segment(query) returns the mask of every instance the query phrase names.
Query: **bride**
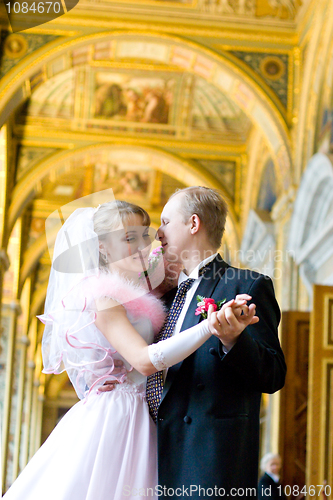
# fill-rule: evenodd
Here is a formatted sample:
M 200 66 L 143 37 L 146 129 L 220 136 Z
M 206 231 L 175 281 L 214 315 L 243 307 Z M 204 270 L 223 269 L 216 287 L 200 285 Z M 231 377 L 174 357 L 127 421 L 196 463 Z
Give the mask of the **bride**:
M 208 318 L 194 327 L 166 340 L 151 343 L 165 321 L 165 313 L 161 302 L 149 292 L 146 281 L 138 278 L 140 271 L 147 266 L 151 244 L 149 215 L 142 208 L 123 201 L 112 201 L 95 208 L 81 208 L 74 211 L 68 218 L 57 235 L 45 306 L 45 313 L 39 317 L 45 325 L 42 348 L 45 373 L 59 373 L 66 370 L 81 401 L 69 410 L 5 495 L 4 500 L 118 500 L 143 496 L 155 499 L 157 495 L 157 458 L 156 427 L 150 416 L 145 398 L 146 380 L 148 375 L 179 362 L 192 353 L 206 341 L 213 332 L 218 313 L 210 307 Z M 112 392 L 99 392 L 105 380 L 118 382 Z M 118 373 L 114 370 L 115 361 L 121 359 L 124 368 Z M 242 304 L 235 301 L 233 307 L 240 308 Z

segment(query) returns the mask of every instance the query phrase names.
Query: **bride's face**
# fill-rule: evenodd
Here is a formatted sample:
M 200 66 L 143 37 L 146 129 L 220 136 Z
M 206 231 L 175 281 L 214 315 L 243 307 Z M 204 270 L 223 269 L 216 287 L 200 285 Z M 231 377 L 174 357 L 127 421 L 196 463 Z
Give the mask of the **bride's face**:
M 101 250 L 104 254 L 106 253 L 108 260 L 110 269 L 116 269 L 122 272 L 132 272 L 139 273 L 148 267 L 148 258 L 151 248 L 151 244 L 154 239 L 152 234 L 153 230 L 149 227 L 142 225 L 143 221 L 141 216 L 137 214 L 131 214 L 123 225 L 108 234 L 105 240 L 100 246 Z

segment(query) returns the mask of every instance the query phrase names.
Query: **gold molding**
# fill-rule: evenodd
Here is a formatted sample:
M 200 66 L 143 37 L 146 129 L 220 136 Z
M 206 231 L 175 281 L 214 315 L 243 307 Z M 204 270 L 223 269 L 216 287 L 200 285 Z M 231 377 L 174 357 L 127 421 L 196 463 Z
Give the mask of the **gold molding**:
M 44 27 L 39 27 L 41 26 L 35 28 L 31 28 L 24 31 L 24 33 L 31 34 L 52 35 L 58 36 L 62 36 L 67 38 L 70 37 L 79 36 L 83 35 L 82 29 L 81 31 L 76 30 L 76 31 L 72 30 L 62 29 L 51 29 Z
M 162 33 L 172 33 L 176 35 L 181 35 L 229 40 L 264 43 L 272 43 L 278 45 L 283 43 L 293 46 L 299 44 L 299 35 L 293 23 L 288 25 L 285 21 L 281 26 L 274 26 L 274 20 L 266 18 L 262 23 L 259 18 L 251 20 L 247 19 L 245 24 L 241 19 L 216 20 L 216 16 L 210 19 L 202 17 L 202 13 L 198 12 L 197 18 L 166 16 L 158 16 L 151 14 L 147 22 L 147 15 L 132 15 L 121 12 L 117 13 L 110 10 L 106 12 L 105 7 L 94 3 L 94 11 L 87 9 L 74 9 L 66 14 L 66 19 L 61 16 L 43 25 L 25 30 L 26 33 L 53 34 L 58 35 L 71 36 L 76 33 L 84 34 L 107 31 L 115 29 L 126 30 L 138 30 L 150 33 L 152 29 Z M 80 31 L 72 29 L 79 26 Z M 102 11 L 96 11 L 99 6 Z
M 231 140 L 224 142 L 219 138 L 214 141 L 197 141 L 193 142 L 193 139 L 186 140 L 174 138 L 174 140 L 164 139 L 160 136 L 145 136 L 133 135 L 129 137 L 128 132 L 123 135 L 117 134 L 93 133 L 89 131 L 72 131 L 63 127 L 59 128 L 47 128 L 42 126 L 28 125 L 17 125 L 15 128 L 15 133 L 21 144 L 25 146 L 48 147 L 63 149 L 73 149 L 78 146 L 91 145 L 95 143 L 114 143 L 131 144 L 135 143 L 143 146 L 147 145 L 159 148 L 166 148 L 178 151 L 186 150 L 197 151 L 212 151 L 212 154 L 222 152 L 241 153 L 246 151 L 246 143 Z M 41 139 L 46 139 L 42 143 Z
M 324 339 L 328 325 L 327 321 L 327 310 L 328 304 L 327 297 L 333 298 L 333 287 L 318 285 L 313 286 L 313 308 L 310 321 L 309 366 L 309 381 L 307 445 L 306 484 L 311 485 L 322 485 L 325 479 L 332 486 L 333 474 L 332 464 L 333 460 L 332 450 L 333 436 L 331 425 L 333 417 L 332 393 L 333 381 L 333 358 L 331 349 L 326 346 Z
M 321 393 L 322 403 L 320 409 L 320 421 L 321 433 L 319 446 L 320 462 L 319 468 L 321 477 L 325 480 L 332 480 L 333 474 L 332 452 L 333 436 L 333 429 L 331 425 L 333 417 L 333 403 L 332 399 L 333 393 L 333 359 L 329 357 L 323 357 L 321 360 L 321 366 L 322 370 L 321 377 Z M 329 481 L 328 485 L 332 485 Z
M 273 56 L 269 55 L 264 58 L 260 63 L 260 70 L 265 77 L 272 80 L 273 81 L 275 81 L 281 78 L 288 70 L 282 62 L 277 56 Z M 274 62 L 278 67 L 279 65 L 279 70 L 276 75 L 270 75 L 268 71 L 267 72 L 266 64 L 270 62 Z
M 172 7 L 172 9 L 180 10 L 183 9 L 190 9 L 195 10 L 198 6 L 198 0 L 190 0 L 186 3 L 181 3 L 181 4 L 174 2 L 171 0 L 164 0 L 162 5 L 160 0 L 145 0 L 141 1 L 141 5 L 146 6 L 152 6 L 164 9 Z M 136 3 L 131 0 L 122 0 L 121 2 L 136 7 Z M 109 1 L 105 3 L 112 7 L 115 2 Z M 89 3 L 85 4 L 89 6 Z
M 102 68 L 109 69 L 107 68 L 116 69 L 125 69 L 151 71 L 155 71 L 157 70 L 161 72 L 163 71 L 167 72 L 184 73 L 184 69 L 178 66 L 171 65 L 167 65 L 162 63 L 156 64 L 144 62 L 141 62 L 137 59 L 133 59 L 127 58 L 127 62 L 120 61 L 98 60 L 100 61 L 90 60 L 88 65 L 93 68 Z
M 184 7 L 184 17 L 180 18 L 176 18 L 166 12 L 164 14 L 149 11 L 149 18 L 154 25 L 167 26 L 169 32 L 170 30 L 169 24 L 172 22 L 171 28 L 178 30 L 183 33 L 194 29 L 202 33 L 203 29 L 210 37 L 214 29 L 224 32 L 232 31 L 235 38 L 235 30 L 242 39 L 245 39 L 245 32 L 253 33 L 253 37 L 258 37 L 258 30 L 261 34 L 267 33 L 266 37 L 272 38 L 272 31 L 277 39 L 286 36 L 297 36 L 296 23 L 293 21 L 281 20 L 270 17 L 263 18 L 257 17 L 222 17 L 200 11 L 195 12 L 185 11 Z M 114 26 L 121 27 L 140 23 L 144 26 L 147 26 L 147 10 L 135 11 L 132 9 L 124 10 L 124 5 L 118 6 L 108 4 L 108 11 L 109 19 L 102 18 L 102 13 L 106 11 L 106 5 L 101 3 L 97 5 L 82 7 L 70 12 L 68 18 L 71 25 L 82 25 L 97 26 L 111 28 L 110 22 Z M 62 24 L 64 21 L 58 18 L 51 23 Z M 92 11 L 94 15 L 92 18 Z
M 264 53 L 271 52 L 269 53 L 275 54 L 290 55 L 291 51 L 295 46 L 295 44 L 290 45 L 289 47 L 281 46 L 276 47 L 272 47 L 265 45 L 266 46 L 249 45 L 250 44 L 244 45 L 220 44 L 212 44 L 212 47 L 218 48 L 226 52 L 231 51 L 251 52 Z
M 8 57 L 12 59 L 18 58 L 22 58 L 26 53 L 28 49 L 28 43 L 26 39 L 21 35 L 16 33 L 13 33 L 6 37 L 4 41 L 4 54 Z M 10 43 L 12 42 L 15 44 L 15 41 L 18 46 L 22 45 L 21 46 L 17 52 L 10 50 Z
M 323 348 L 329 350 L 333 350 L 333 293 L 326 293 L 324 297 L 325 302 L 324 313 L 323 324 L 324 322 L 323 335 L 322 341 L 323 343 Z
M 215 160 L 228 161 L 232 161 L 239 162 L 241 155 L 246 153 L 246 145 L 242 145 L 236 151 L 234 147 L 232 147 L 225 149 L 221 149 L 220 153 L 211 153 L 208 151 L 207 153 L 187 152 L 179 152 L 179 157 L 189 158 L 193 158 L 195 155 L 195 159 Z M 227 154 L 229 151 L 230 155 Z

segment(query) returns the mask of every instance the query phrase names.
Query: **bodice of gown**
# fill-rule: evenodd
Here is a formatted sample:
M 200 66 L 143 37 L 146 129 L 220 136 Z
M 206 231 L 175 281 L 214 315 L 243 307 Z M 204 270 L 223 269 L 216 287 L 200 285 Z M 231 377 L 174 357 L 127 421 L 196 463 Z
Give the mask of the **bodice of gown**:
M 119 391 L 133 392 L 145 395 L 146 383 L 147 377 L 143 375 L 132 367 L 119 353 L 114 353 L 112 358 L 122 360 L 126 369 L 132 371 L 128 371 L 125 382 L 116 385 L 114 390 Z M 154 334 L 152 325 L 151 321 L 147 318 L 141 318 L 135 319 L 129 315 L 128 316 L 130 321 L 133 326 L 145 341 L 149 344 L 153 343 Z
M 146 382 L 146 378 L 130 366 L 115 350 L 95 325 L 96 313 L 96 299 L 110 297 L 124 306 L 129 320 L 134 327 L 147 343 L 152 343 L 154 335 L 161 329 L 165 319 L 165 313 L 162 303 L 139 285 L 135 285 L 120 275 L 112 274 L 107 274 L 97 277 L 93 277 L 82 282 L 61 300 L 59 307 L 45 313 L 38 318 L 45 324 L 42 346 L 44 373 L 62 373 L 65 369 L 80 399 L 95 391 L 107 381 L 118 380 L 120 383 L 116 390 L 129 390 L 143 393 Z M 121 373 L 113 373 L 115 359 L 121 359 L 126 367 Z M 119 336 L 124 332 L 120 331 Z

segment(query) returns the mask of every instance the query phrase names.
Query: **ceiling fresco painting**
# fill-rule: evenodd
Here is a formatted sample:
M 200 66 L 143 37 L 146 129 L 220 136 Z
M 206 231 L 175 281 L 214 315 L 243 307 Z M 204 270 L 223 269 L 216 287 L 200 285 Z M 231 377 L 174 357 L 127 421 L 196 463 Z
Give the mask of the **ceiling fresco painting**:
M 38 87 L 32 94 L 31 99 L 27 102 L 26 114 L 32 116 L 37 117 L 62 118 L 69 119 L 73 118 L 74 108 L 74 70 L 69 70 L 63 72 L 51 79 L 46 81 L 44 85 Z
M 157 78 L 153 76 L 148 76 L 145 78 L 139 76 L 115 74 L 103 72 L 97 72 L 96 76 L 92 110 L 92 114 L 94 118 L 103 118 L 140 123 L 146 123 L 169 124 L 171 107 L 174 100 L 174 88 L 176 83 L 175 79 L 167 76 L 163 78 Z
M 212 138 L 214 134 L 225 137 L 232 137 L 242 140 L 246 139 L 251 127 L 251 121 L 235 102 L 214 85 L 206 81 L 203 77 L 195 76 L 185 72 L 167 73 L 163 71 L 127 71 L 121 73 L 104 69 L 99 71 L 85 65 L 59 73 L 34 90 L 21 118 L 23 122 L 36 122 L 37 117 L 45 126 L 53 126 L 56 118 L 61 124 L 71 120 L 70 129 L 105 130 L 125 132 L 134 129 L 136 133 L 163 134 L 189 138 L 204 133 Z
M 251 126 L 251 122 L 240 108 L 232 100 L 213 85 L 202 78 L 198 77 L 195 82 L 193 99 L 192 122 L 192 127 L 200 129 L 206 129 L 210 132 L 218 132 L 222 134 L 234 134 L 245 139 Z

